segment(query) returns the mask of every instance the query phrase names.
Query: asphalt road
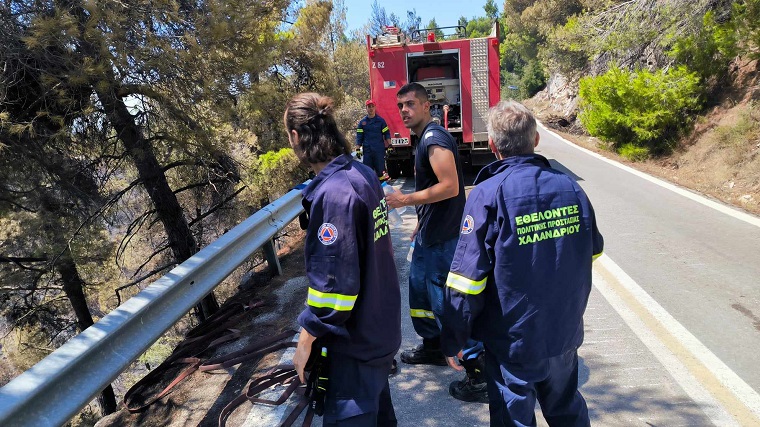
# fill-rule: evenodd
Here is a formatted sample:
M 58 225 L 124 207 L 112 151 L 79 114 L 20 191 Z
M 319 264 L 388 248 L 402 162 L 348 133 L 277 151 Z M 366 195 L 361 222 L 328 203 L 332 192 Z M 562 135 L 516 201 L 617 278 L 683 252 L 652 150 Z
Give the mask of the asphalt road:
M 614 261 L 670 314 L 740 377 L 756 391 L 760 391 L 760 253 L 760 227 L 714 209 L 589 155 L 543 131 L 538 149 L 557 167 L 576 176 L 594 205 L 600 228 L 605 237 L 605 253 Z

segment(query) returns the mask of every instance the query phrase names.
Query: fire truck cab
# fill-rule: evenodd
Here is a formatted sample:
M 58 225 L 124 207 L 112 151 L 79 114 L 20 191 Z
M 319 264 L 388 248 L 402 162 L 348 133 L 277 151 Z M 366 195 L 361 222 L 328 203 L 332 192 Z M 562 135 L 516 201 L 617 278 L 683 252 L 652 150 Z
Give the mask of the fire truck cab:
M 499 58 L 499 23 L 495 23 L 489 37 L 467 39 L 464 35 L 464 28 L 460 26 L 418 30 L 409 35 L 404 34 L 395 27 L 386 27 L 382 35 L 366 37 L 368 54 L 371 98 L 375 101 L 378 114 L 385 119 L 390 129 L 392 145 L 389 149 L 386 161 L 389 174 L 393 179 L 401 175 L 412 177 L 414 172 L 414 149 L 417 138 L 409 129 L 405 128 L 397 107 L 396 93 L 404 85 L 410 82 L 416 82 L 427 88 L 431 116 L 449 131 L 457 141 L 461 159 L 465 166 L 482 166 L 496 159 L 488 148 L 486 122 L 487 110 L 500 100 Z M 453 29 L 454 33 L 436 40 L 435 30 Z

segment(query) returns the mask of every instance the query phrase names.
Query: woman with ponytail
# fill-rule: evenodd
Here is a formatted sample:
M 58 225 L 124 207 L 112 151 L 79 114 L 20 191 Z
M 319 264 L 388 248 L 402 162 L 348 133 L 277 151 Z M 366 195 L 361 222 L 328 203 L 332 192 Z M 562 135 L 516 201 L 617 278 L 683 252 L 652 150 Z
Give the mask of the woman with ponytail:
M 303 205 L 309 216 L 304 250 L 306 269 L 309 285 L 306 307 L 298 318 L 301 331 L 293 361 L 300 378 L 304 381 L 304 369 L 313 349 L 326 356 L 327 386 L 324 403 L 324 426 L 397 426 L 387 378 L 401 339 L 400 322 L 400 293 L 387 219 L 388 210 L 381 187 L 373 170 L 351 158 L 349 145 L 334 120 L 332 99 L 313 93 L 301 93 L 286 104 L 284 122 L 290 144 L 298 158 L 311 167 L 316 176 L 303 191 Z

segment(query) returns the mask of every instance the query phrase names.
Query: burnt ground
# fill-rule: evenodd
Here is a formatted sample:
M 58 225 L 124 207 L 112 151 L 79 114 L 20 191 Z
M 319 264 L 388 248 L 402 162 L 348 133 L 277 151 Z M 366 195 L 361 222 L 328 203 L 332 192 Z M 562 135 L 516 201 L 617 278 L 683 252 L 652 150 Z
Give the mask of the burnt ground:
M 113 426 L 217 426 L 220 413 L 225 406 L 243 393 L 251 379 L 279 363 L 284 349 L 274 354 L 239 364 L 229 369 L 206 372 L 196 371 L 172 389 L 170 393 L 140 413 L 132 414 L 122 407 L 120 411 L 100 420 L 96 425 L 100 427 Z M 260 300 L 264 304 L 247 312 L 233 328 L 240 330 L 240 338 L 200 354 L 201 360 L 228 354 L 244 347 L 249 344 L 288 329 L 295 329 L 297 315 L 302 311 L 306 285 L 303 265 L 302 234 L 294 238 L 286 253 L 279 255 L 284 275 L 272 277 L 265 272 L 257 273 L 245 288 L 225 302 L 222 309 Z M 245 401 L 227 418 L 227 426 L 243 425 L 252 403 Z M 181 367 L 164 373 L 161 383 L 142 393 L 146 398 L 156 394 L 173 380 Z

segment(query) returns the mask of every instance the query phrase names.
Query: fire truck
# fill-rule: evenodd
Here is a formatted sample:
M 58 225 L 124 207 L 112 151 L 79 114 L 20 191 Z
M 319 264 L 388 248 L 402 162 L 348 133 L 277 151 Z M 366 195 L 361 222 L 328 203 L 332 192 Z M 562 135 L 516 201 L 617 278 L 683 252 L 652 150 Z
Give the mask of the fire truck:
M 488 148 L 486 122 L 488 109 L 500 101 L 499 44 L 499 23 L 494 23 L 491 34 L 481 38 L 464 38 L 464 28 L 460 26 L 415 30 L 408 36 L 395 27 L 385 27 L 382 35 L 366 37 L 368 55 L 371 97 L 376 103 L 377 113 L 385 119 L 391 131 L 391 146 L 388 151 L 386 160 L 388 173 L 393 179 L 401 175 L 412 177 L 414 172 L 414 149 L 418 135 L 405 128 L 397 107 L 396 93 L 404 85 L 411 82 L 417 82 L 426 88 L 429 97 L 431 116 L 451 133 L 457 141 L 460 157 L 465 167 L 482 166 L 496 159 Z M 436 33 L 444 32 L 444 36 L 437 39 Z M 446 35 L 446 30 L 453 34 Z

